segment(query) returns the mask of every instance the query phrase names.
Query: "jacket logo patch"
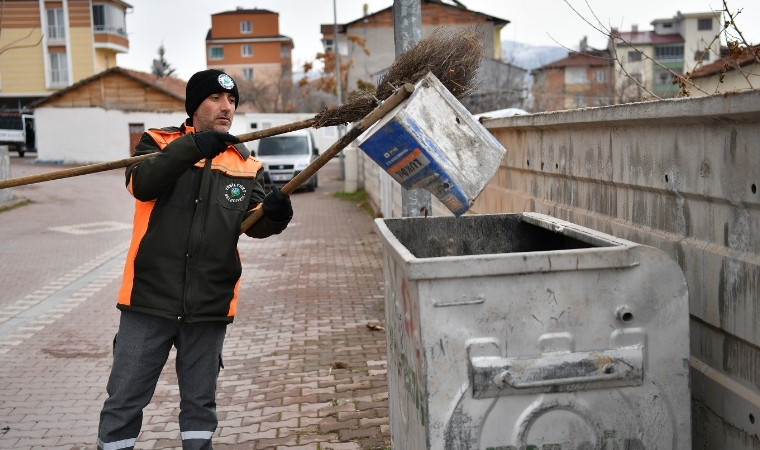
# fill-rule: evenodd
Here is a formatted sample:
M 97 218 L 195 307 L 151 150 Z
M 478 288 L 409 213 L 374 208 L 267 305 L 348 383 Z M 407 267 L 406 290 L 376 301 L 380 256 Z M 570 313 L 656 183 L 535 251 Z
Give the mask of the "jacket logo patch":
M 245 198 L 246 190 L 244 186 L 240 184 L 234 183 L 230 183 L 225 188 L 225 197 L 229 202 L 234 203 L 241 202 Z

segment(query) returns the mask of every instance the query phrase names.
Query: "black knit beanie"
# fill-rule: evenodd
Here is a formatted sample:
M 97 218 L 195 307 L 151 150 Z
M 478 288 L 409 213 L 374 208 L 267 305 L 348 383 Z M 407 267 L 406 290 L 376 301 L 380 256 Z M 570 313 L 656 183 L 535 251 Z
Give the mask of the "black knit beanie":
M 187 83 L 185 106 L 188 116 L 192 118 L 195 111 L 206 98 L 214 93 L 227 92 L 235 96 L 235 110 L 240 102 L 237 85 L 229 75 L 222 71 L 214 69 L 208 69 L 194 74 Z

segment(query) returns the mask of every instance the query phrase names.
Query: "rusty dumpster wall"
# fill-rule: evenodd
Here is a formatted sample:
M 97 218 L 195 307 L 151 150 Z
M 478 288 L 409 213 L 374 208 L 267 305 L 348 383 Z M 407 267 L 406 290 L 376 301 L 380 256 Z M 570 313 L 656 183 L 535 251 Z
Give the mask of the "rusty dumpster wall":
M 499 172 L 476 202 L 473 213 L 495 213 L 532 211 L 546 214 L 615 236 L 662 249 L 678 262 L 686 275 L 690 297 L 692 417 L 693 449 L 760 449 L 760 191 L 760 91 L 753 91 L 741 94 L 634 104 L 547 113 L 490 120 L 483 123 L 508 151 Z

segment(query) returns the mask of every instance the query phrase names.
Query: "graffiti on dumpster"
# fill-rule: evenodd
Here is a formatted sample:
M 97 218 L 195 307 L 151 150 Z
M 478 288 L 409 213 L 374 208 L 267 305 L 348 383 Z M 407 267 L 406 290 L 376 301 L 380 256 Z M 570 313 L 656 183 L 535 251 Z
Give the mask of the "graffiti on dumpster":
M 407 280 L 402 277 L 399 282 L 396 262 L 391 258 L 387 258 L 386 263 L 391 270 L 391 283 L 390 290 L 392 310 L 388 327 L 389 334 L 388 338 L 393 350 L 387 357 L 393 358 L 399 379 L 403 380 L 404 388 L 408 395 L 408 403 L 413 404 L 419 413 L 421 424 L 425 426 L 425 397 L 424 386 L 422 382 L 422 355 L 421 340 L 419 332 L 419 310 L 416 300 L 411 297 Z
M 587 441 L 578 443 L 574 448 L 572 444 L 567 442 L 561 443 L 552 443 L 548 444 L 519 446 L 507 445 L 503 446 L 487 447 L 486 450 L 559 450 L 567 449 L 578 450 L 590 450 L 594 448 L 594 443 Z M 604 440 L 603 449 L 618 449 L 645 450 L 643 442 L 639 439 L 616 439 L 617 432 L 614 430 L 604 430 Z
M 401 364 L 399 367 L 399 375 L 403 375 L 404 385 L 407 392 L 411 397 L 411 399 L 420 414 L 420 419 L 423 426 L 425 425 L 425 415 L 424 396 L 421 389 L 421 385 L 418 381 L 418 375 L 408 363 L 406 356 L 407 355 L 401 354 Z
M 415 371 L 421 384 L 422 381 L 420 371 L 422 364 L 422 357 L 421 340 L 419 334 L 419 314 L 418 305 L 415 300 L 410 298 L 407 281 L 404 279 L 401 284 L 401 288 L 403 304 L 404 322 L 404 326 L 405 336 L 412 345 L 411 351 L 414 358 L 413 365 Z

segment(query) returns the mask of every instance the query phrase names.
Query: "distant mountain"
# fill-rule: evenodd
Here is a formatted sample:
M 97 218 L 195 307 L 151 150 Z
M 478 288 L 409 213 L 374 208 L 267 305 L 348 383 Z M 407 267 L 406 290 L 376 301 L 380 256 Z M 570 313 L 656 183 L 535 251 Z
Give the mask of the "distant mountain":
M 568 55 L 568 50 L 559 46 L 539 46 L 508 40 L 502 40 L 502 59 L 507 62 L 530 71 L 549 63 L 563 58 Z

